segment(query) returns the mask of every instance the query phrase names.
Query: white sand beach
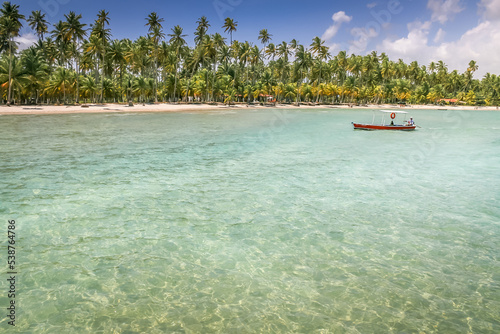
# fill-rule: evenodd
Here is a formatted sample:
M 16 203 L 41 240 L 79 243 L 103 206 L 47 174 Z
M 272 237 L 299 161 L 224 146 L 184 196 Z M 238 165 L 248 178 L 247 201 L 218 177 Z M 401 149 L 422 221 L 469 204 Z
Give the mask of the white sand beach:
M 52 114 L 91 113 L 136 112 L 213 112 L 218 110 L 237 109 L 260 108 L 299 109 L 313 109 L 334 108 L 344 109 L 348 108 L 355 109 L 387 109 L 416 110 L 421 109 L 430 110 L 498 110 L 498 107 L 492 106 L 484 107 L 462 106 L 411 105 L 402 106 L 389 104 L 375 105 L 350 106 L 346 104 L 342 105 L 319 105 L 303 103 L 298 106 L 295 104 L 278 104 L 274 106 L 250 105 L 243 103 L 229 106 L 221 104 L 183 104 L 161 103 L 153 104 L 134 104 L 132 107 L 127 104 L 92 104 L 72 105 L 68 106 L 62 105 L 39 105 L 27 106 L 29 105 L 0 106 L 0 115 Z

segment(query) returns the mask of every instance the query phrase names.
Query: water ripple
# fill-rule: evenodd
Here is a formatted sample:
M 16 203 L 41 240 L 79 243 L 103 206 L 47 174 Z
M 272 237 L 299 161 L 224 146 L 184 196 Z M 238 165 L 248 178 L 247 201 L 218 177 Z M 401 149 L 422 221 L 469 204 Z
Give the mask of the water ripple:
M 303 333 L 500 332 L 499 208 L 499 133 L 476 124 L 490 124 L 496 116 L 487 112 L 475 115 L 475 125 L 462 124 L 467 135 L 445 124 L 436 129 L 440 115 L 429 111 L 418 111 L 419 123 L 427 129 L 413 133 L 355 132 L 350 126 L 353 112 L 337 109 L 319 113 L 287 111 L 285 122 L 270 110 L 233 112 L 225 114 L 184 114 L 66 115 L 40 117 L 2 116 L 0 147 L 0 211 L 4 217 L 16 218 L 21 245 L 19 270 L 22 287 L 19 331 L 42 333 L 126 333 L 215 333 L 296 332 Z M 440 142 L 429 142 L 436 131 L 441 133 Z M 418 160 L 403 152 L 418 152 Z

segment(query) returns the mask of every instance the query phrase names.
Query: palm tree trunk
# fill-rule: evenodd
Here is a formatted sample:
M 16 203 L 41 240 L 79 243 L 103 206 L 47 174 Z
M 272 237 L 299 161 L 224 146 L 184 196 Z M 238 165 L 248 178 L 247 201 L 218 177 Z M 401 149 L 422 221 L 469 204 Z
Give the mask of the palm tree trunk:
M 106 47 L 103 42 L 103 48 L 102 65 L 101 82 L 101 86 L 100 97 L 101 103 L 104 102 L 103 95 L 104 86 L 103 86 L 105 75 L 105 47 Z
M 77 47 L 76 54 L 76 96 L 75 100 L 78 105 L 79 102 L 79 62 L 78 49 Z M 76 40 L 75 43 L 76 45 Z
M 175 70 L 174 85 L 173 99 L 175 103 L 176 92 L 177 78 L 177 65 L 176 63 Z
M 214 92 L 215 79 L 216 71 L 216 60 L 215 60 L 213 68 L 213 72 L 212 85 L 212 97 L 215 103 Z
M 158 101 L 157 95 L 158 85 L 158 51 L 156 46 L 155 51 L 155 61 L 154 66 L 155 64 L 154 77 L 154 85 L 155 103 L 159 102 Z
M 102 70 L 103 73 L 101 75 L 101 79 L 100 96 L 100 103 L 104 103 L 103 94 L 104 86 L 103 88 L 104 76 L 104 67 Z
M 320 92 L 321 78 L 321 65 L 320 63 L 319 79 L 318 88 L 318 92 L 316 102 L 317 104 L 319 101 Z
M 193 72 L 192 70 L 191 76 L 188 80 L 187 88 L 186 93 L 186 102 L 190 102 L 189 101 L 188 97 L 191 79 L 194 74 L 194 71 L 195 67 L 193 67 Z
M 95 73 L 96 86 L 96 90 L 97 90 L 99 82 L 99 77 L 98 66 L 99 66 L 98 64 L 99 60 L 97 56 L 96 55 L 96 60 L 94 69 Z
M 157 76 L 158 67 L 157 60 L 155 60 L 155 74 L 154 87 L 155 99 L 155 103 L 159 102 L 158 101 L 157 94 L 157 83 L 158 77 L 157 79 L 158 74 Z
M 123 85 L 123 68 L 124 67 L 120 66 L 120 71 L 119 75 L 120 81 L 120 91 L 121 99 L 123 100 L 123 91 L 122 93 Z M 128 96 L 126 96 L 127 101 L 128 103 Z M 126 102 L 124 101 L 121 102 Z
M 174 87 L 174 92 L 173 97 L 175 103 L 176 93 L 177 77 L 177 68 L 179 60 L 179 46 L 177 49 L 177 56 L 178 58 L 175 66 L 175 70 Z
M 209 102 L 209 98 L 208 85 L 208 75 L 205 76 L 206 80 L 205 79 L 206 87 L 206 102 Z M 206 71 L 205 73 L 207 73 Z
M 11 37 L 9 48 L 9 77 L 8 94 L 7 105 L 10 106 L 11 102 L 11 95 L 12 77 L 12 43 L 13 41 Z

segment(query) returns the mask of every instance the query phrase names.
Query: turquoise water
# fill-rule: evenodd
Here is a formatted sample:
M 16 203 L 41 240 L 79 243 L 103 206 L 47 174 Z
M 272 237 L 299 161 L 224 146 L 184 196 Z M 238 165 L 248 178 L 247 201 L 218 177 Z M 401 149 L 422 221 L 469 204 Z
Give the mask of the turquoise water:
M 16 219 L 18 288 L 16 332 L 30 333 L 499 333 L 500 325 L 500 112 L 412 111 L 412 115 L 422 128 L 414 132 L 354 131 L 350 121 L 372 121 L 372 112 L 334 109 L 306 111 L 265 109 L 231 112 L 0 116 L 0 217 L 6 231 L 8 219 Z M 7 304 L 6 267 L 2 266 L 0 304 L 3 309 Z M 0 327 L 10 329 L 5 318 L 1 318 Z

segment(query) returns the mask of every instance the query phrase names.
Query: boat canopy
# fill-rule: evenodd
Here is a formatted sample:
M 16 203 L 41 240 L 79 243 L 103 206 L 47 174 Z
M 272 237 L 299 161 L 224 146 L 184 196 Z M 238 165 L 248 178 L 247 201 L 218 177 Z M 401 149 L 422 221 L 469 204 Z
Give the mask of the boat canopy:
M 409 112 L 397 110 L 381 110 L 382 112 L 387 113 L 403 114 L 407 114 Z

